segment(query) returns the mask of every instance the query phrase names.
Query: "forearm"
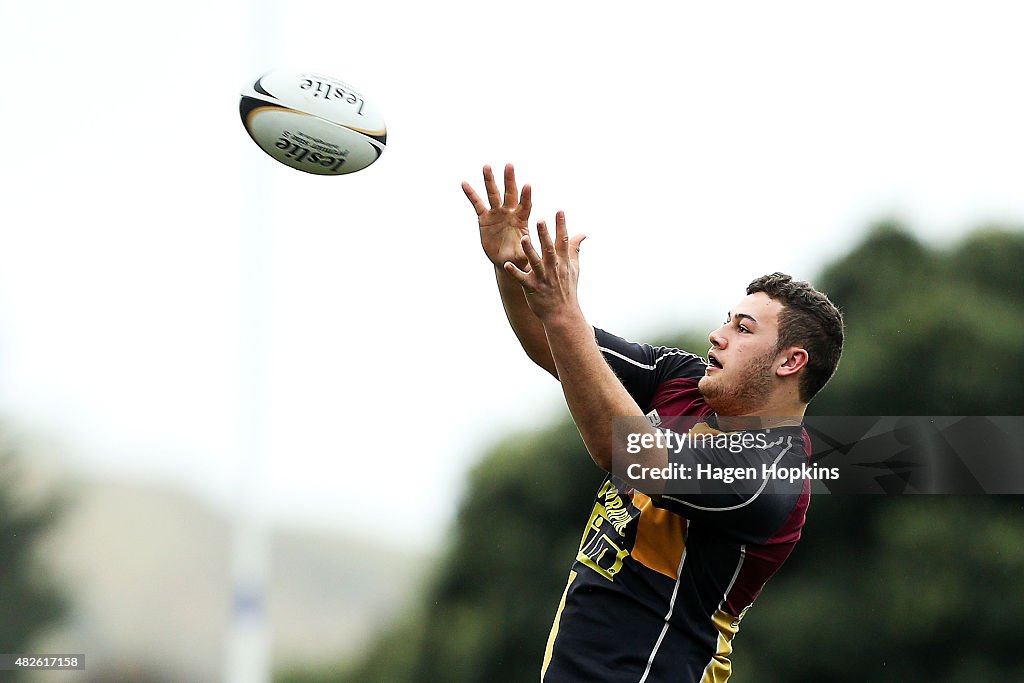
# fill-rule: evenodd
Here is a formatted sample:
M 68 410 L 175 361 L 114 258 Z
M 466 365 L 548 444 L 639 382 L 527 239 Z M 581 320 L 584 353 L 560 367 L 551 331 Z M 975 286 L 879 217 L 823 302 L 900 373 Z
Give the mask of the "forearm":
M 558 374 L 552 356 L 544 326 L 530 308 L 521 285 L 500 266 L 495 266 L 495 274 L 499 292 L 506 315 L 512 328 L 528 357 L 544 369 L 557 378 Z
M 658 466 L 663 458 L 667 462 L 667 453 L 649 451 L 638 455 L 626 456 L 624 443 L 615 443 L 612 418 L 621 417 L 644 418 L 644 413 L 616 376 L 599 349 L 591 326 L 577 309 L 573 315 L 547 321 L 544 327 L 555 367 L 560 379 L 568 408 L 594 461 L 606 471 L 612 471 L 613 458 L 627 457 L 650 466 Z M 654 428 L 644 419 L 630 421 L 630 425 L 654 433 Z

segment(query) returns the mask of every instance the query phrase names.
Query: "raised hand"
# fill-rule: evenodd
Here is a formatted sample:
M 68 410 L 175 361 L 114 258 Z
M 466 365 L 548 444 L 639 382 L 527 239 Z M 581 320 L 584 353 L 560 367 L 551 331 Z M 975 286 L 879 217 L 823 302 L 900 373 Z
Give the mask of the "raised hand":
M 524 289 L 529 307 L 537 317 L 546 323 L 554 317 L 580 314 L 577 296 L 577 287 L 579 275 L 579 258 L 580 246 L 586 235 L 580 234 L 569 239 L 564 212 L 559 211 L 556 215 L 556 231 L 554 242 L 544 221 L 538 222 L 537 228 L 542 254 L 538 253 L 533 246 L 528 233 L 521 238 L 521 243 L 528 262 L 528 268 L 509 262 L 503 267 Z
M 529 220 L 531 208 L 531 188 L 528 184 L 523 186 L 521 196 L 518 192 L 513 164 L 506 164 L 504 171 L 504 199 L 500 194 L 490 166 L 483 166 L 484 184 L 489 206 L 482 201 L 467 181 L 462 183 L 462 188 L 477 214 L 482 247 L 489 260 L 499 268 L 509 261 L 523 268 L 529 267 L 522 245 L 522 238 L 529 235 Z

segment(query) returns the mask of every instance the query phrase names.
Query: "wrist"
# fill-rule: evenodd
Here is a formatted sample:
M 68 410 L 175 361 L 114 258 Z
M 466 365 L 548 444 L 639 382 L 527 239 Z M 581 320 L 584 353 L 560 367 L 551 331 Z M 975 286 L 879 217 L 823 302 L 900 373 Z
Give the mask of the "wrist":
M 549 338 L 559 338 L 563 339 L 576 337 L 581 334 L 592 336 L 592 328 L 585 318 L 581 310 L 577 307 L 571 307 L 566 310 L 552 311 L 541 319 Z

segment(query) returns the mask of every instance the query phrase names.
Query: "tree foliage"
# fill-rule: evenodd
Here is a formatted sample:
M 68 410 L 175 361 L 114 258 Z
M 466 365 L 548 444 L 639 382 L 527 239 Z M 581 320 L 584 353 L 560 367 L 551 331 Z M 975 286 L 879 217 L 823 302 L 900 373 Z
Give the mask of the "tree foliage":
M 734 681 L 935 681 L 1024 680 L 1019 644 L 1024 625 L 1020 596 L 1024 587 L 1024 504 L 1021 497 L 821 496 L 813 497 L 803 541 L 748 615 L 736 643 Z M 447 551 L 421 603 L 353 667 L 284 676 L 284 680 L 493 682 L 536 680 L 546 638 L 600 473 L 593 465 L 568 418 L 546 431 L 509 437 L 492 450 L 472 472 Z M 1024 233 L 992 228 L 978 231 L 948 250 L 927 247 L 896 223 L 878 224 L 850 254 L 827 266 L 814 283 L 829 293 L 847 317 L 847 343 L 839 371 L 811 408 L 820 415 L 1020 415 L 1024 406 L 1024 281 L 1017 265 L 1024 262 Z
M 7 452 L 0 452 L 0 652 L 9 653 L 26 652 L 26 648 L 41 631 L 64 615 L 66 608 L 66 600 L 61 590 L 41 568 L 36 552 L 39 542 L 57 519 L 59 504 L 53 500 L 29 503 L 20 494 L 21 479 L 13 455 Z
M 1024 408 L 1024 385 L 1013 379 L 1024 376 L 1024 326 L 1013 324 L 1024 306 L 1024 279 L 1018 271 L 1024 257 L 1024 234 L 990 228 L 974 233 L 950 250 L 928 249 L 897 224 L 885 223 L 876 227 L 856 250 L 827 268 L 817 282 L 843 310 L 848 331 L 844 355 L 834 381 L 811 405 L 811 412 L 822 415 L 993 415 L 1020 414 Z

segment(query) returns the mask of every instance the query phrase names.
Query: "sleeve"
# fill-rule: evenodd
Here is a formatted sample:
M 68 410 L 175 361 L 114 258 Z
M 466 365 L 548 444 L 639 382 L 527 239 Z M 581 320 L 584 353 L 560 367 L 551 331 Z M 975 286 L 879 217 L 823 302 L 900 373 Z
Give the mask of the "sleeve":
M 641 408 L 646 411 L 658 387 L 666 381 L 682 378 L 701 378 L 705 373 L 706 361 L 698 355 L 678 349 L 631 342 L 595 327 L 596 341 L 604 357 L 626 389 Z
M 705 521 L 721 529 L 726 529 L 741 542 L 762 543 L 769 539 L 785 520 L 804 492 L 805 482 L 801 465 L 806 459 L 801 439 L 791 434 L 765 436 L 763 441 L 754 433 L 717 433 L 713 439 L 688 439 L 686 435 L 662 431 L 668 437 L 669 466 L 681 475 L 666 482 L 664 492 L 651 498 L 656 506 L 690 519 Z M 735 440 L 722 441 L 727 436 Z

